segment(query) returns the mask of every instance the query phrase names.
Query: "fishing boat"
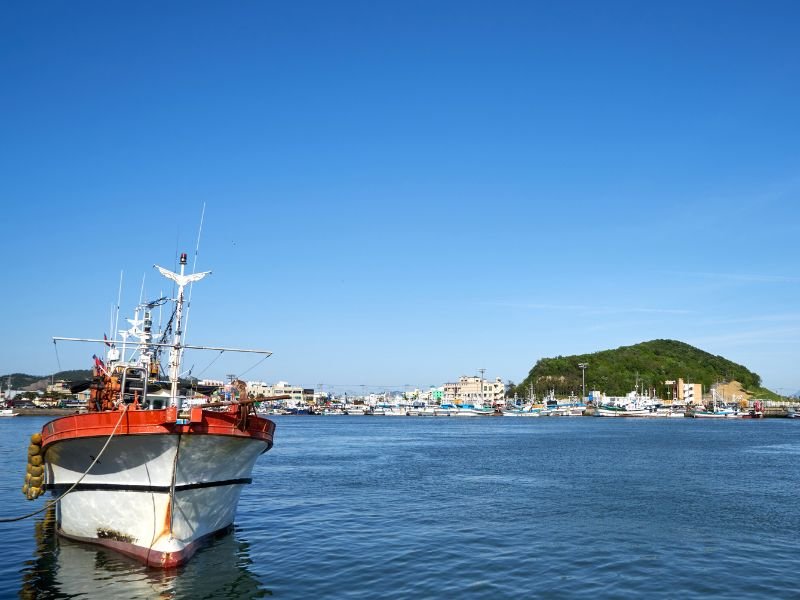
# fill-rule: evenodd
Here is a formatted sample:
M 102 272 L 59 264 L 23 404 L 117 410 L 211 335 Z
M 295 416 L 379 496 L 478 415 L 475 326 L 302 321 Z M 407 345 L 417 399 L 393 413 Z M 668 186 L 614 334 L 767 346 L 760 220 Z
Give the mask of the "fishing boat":
M 599 417 L 646 417 L 650 416 L 650 411 L 644 408 L 627 405 L 606 404 L 598 407 L 595 414 Z
M 411 406 L 407 410 L 407 416 L 435 416 L 435 405 L 430 405 L 424 401 L 414 401 Z
M 56 531 L 64 537 L 101 545 L 137 559 L 152 567 L 171 568 L 187 562 L 205 539 L 232 526 L 242 488 L 252 482 L 252 471 L 257 458 L 272 447 L 275 423 L 256 414 L 243 382 L 234 380 L 232 394 L 217 402 L 195 403 L 194 394 L 182 389 L 179 377 L 184 349 L 205 349 L 223 352 L 250 352 L 270 356 L 269 351 L 187 345 L 183 341 L 185 288 L 211 272 L 186 273 L 186 257 L 182 254 L 178 273 L 156 266 L 160 273 L 175 284 L 177 296 L 139 305 L 120 350 L 115 337 L 107 339 L 57 338 L 53 339 L 104 343 L 107 360 L 94 356 L 93 380 L 80 384 L 91 391 L 85 412 L 47 422 L 29 449 L 29 474 L 37 471 L 34 461 L 43 467 L 42 482 L 33 476 L 26 485 L 28 498 L 37 497 L 44 488 L 56 497 Z M 151 313 L 155 306 L 173 305 L 172 318 L 163 332 L 154 332 Z M 160 363 L 161 351 L 169 349 L 168 380 L 162 381 Z
M 541 408 L 536 408 L 531 404 L 527 404 L 522 406 L 517 405 L 513 405 L 502 410 L 502 416 L 507 417 L 541 417 Z
M 694 418 L 739 418 L 741 415 L 734 410 L 726 407 L 716 407 L 712 408 L 700 407 L 689 412 L 688 415 Z
M 764 403 L 760 400 L 755 400 L 753 404 L 752 408 L 742 415 L 742 418 L 748 418 L 757 419 L 764 418 L 764 414 L 765 410 Z
M 493 416 L 496 412 L 491 408 L 483 405 L 461 404 L 456 407 L 458 409 L 449 416 L 466 417 Z
M 642 395 L 637 391 L 632 391 L 624 397 L 614 397 L 610 398 L 596 409 L 595 415 L 601 417 L 648 417 L 655 416 L 655 412 L 657 408 L 657 402 L 654 398 Z
M 4 409 L 0 409 L 0 417 L 14 417 L 18 416 L 18 413 L 14 412 L 15 411 L 11 408 L 2 408 Z
M 364 414 L 376 416 L 407 416 L 407 411 L 404 407 L 394 404 L 384 402 L 375 405 Z
M 699 406 L 687 412 L 687 416 L 695 418 L 739 418 L 742 416 L 736 409 L 728 407 L 719 397 L 716 389 L 712 389 L 712 401 L 710 406 Z
M 455 404 L 449 403 L 443 403 L 434 407 L 433 416 L 454 416 L 458 414 L 459 408 Z

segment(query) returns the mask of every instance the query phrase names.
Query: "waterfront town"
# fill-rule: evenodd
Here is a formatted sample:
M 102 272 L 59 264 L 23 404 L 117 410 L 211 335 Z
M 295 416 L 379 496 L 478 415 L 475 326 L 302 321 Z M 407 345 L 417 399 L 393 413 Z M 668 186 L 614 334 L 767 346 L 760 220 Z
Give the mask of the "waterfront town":
M 500 378 L 488 379 L 481 376 L 461 376 L 455 381 L 423 389 L 407 386 L 404 391 L 388 390 L 377 392 L 332 392 L 321 383 L 316 389 L 285 382 L 241 381 L 230 375 L 228 381 L 209 379 L 198 380 L 187 391 L 188 405 L 197 405 L 212 402 L 236 402 L 246 398 L 253 403 L 259 413 L 271 415 L 347 415 L 402 416 L 596 416 L 676 417 L 683 416 L 733 418 L 771 416 L 794 417 L 796 408 L 800 417 L 800 400 L 775 401 L 750 397 L 736 381 L 719 383 L 707 390 L 700 384 L 677 379 L 664 381 L 669 397 L 658 397 L 654 389 L 645 389 L 643 385 L 624 396 L 609 396 L 598 390 L 557 395 L 554 388 L 540 398 L 531 390 L 527 393 Z M 83 412 L 90 401 L 91 389 L 85 385 L 62 379 L 50 381 L 43 390 L 14 390 L 9 379 L 6 388 L 0 390 L 0 402 L 9 416 L 20 410 L 65 410 Z M 168 389 L 148 392 L 151 397 L 168 396 Z

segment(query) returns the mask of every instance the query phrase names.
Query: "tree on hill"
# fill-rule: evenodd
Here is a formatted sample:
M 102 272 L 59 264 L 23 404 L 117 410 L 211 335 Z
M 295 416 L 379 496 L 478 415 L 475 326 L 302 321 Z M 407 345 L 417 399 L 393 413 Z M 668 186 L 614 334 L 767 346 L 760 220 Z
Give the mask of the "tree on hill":
M 707 389 L 716 382 L 736 380 L 746 389 L 758 389 L 761 385 L 761 377 L 741 365 L 676 340 L 654 340 L 630 346 L 588 354 L 539 359 L 526 378 L 517 388 L 529 389 L 531 385 L 538 396 L 545 394 L 551 389 L 555 389 L 556 394 L 581 393 L 581 370 L 577 364 L 588 363 L 586 371 L 586 390 L 599 390 L 608 395 L 623 395 L 635 389 L 654 390 L 659 397 L 669 398 L 669 391 L 664 382 L 681 378 L 688 383 L 700 383 Z

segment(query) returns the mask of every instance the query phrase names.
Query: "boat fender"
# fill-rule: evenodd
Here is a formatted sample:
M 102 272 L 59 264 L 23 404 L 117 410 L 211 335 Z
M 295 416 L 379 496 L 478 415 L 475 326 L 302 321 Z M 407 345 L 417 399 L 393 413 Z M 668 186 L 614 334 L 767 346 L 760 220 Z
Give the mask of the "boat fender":
M 22 488 L 22 492 L 26 496 L 28 500 L 33 500 L 39 497 L 44 491 L 44 471 L 41 445 L 42 441 L 42 434 L 37 432 L 31 435 L 30 442 L 27 454 L 28 460 L 26 468 L 25 483 Z

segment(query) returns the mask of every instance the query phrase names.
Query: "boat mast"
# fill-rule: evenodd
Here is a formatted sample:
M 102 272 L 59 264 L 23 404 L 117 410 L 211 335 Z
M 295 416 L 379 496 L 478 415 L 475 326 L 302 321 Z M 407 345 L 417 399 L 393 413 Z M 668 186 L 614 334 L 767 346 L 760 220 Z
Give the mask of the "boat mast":
M 176 323 L 173 338 L 173 344 L 170 350 L 169 359 L 169 372 L 171 387 L 170 402 L 170 406 L 177 406 L 180 411 L 178 396 L 179 372 L 182 354 L 180 346 L 182 331 L 182 315 L 184 300 L 184 286 L 179 283 L 176 304 Z M 186 254 L 182 253 L 180 259 L 180 275 L 183 276 L 186 264 Z
M 171 386 L 170 405 L 181 409 L 181 402 L 178 394 L 179 374 L 183 348 L 181 344 L 184 297 L 184 288 L 189 283 L 198 281 L 211 272 L 194 273 L 189 275 L 184 274 L 187 261 L 187 253 L 182 253 L 180 259 L 180 273 L 177 274 L 157 265 L 154 266 L 166 277 L 174 281 L 178 287 L 178 292 L 176 300 L 176 310 L 173 342 L 170 348 L 169 363 L 169 374 Z

